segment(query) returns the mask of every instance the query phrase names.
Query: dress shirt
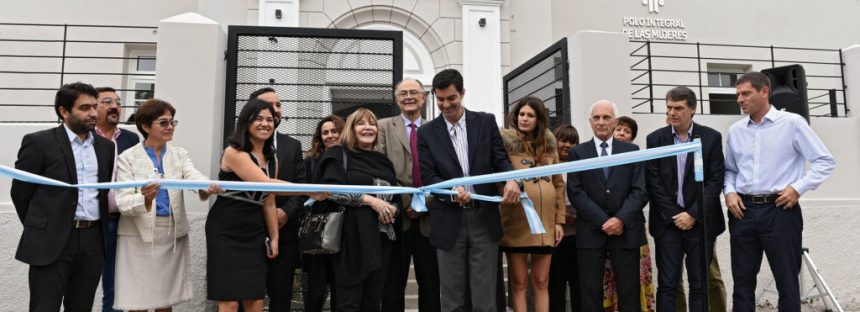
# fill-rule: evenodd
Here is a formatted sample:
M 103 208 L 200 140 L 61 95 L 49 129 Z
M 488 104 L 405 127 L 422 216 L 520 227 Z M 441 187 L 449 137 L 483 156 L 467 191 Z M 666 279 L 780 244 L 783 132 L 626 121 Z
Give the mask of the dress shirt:
M 111 137 L 106 136 L 105 132 L 102 132 L 100 128 L 96 127 L 95 129 L 95 133 L 109 140 L 114 143 L 114 166 L 112 170 L 112 175 L 111 182 L 116 181 L 117 163 L 118 149 L 117 140 L 120 135 L 121 129 L 116 127 L 116 129 Z M 116 203 L 115 196 L 115 189 L 110 189 L 108 192 L 108 207 L 110 213 L 119 213 Z
M 156 197 L 156 216 L 170 216 L 171 212 L 169 198 L 167 189 L 161 187 Z M 157 172 L 157 178 L 164 178 L 164 173 L 163 158 L 167 151 L 167 146 L 165 145 L 161 153 L 157 158 L 154 149 L 147 147 L 143 147 L 153 164 L 153 166 Z
M 65 124 L 64 126 L 70 141 L 75 161 L 75 166 L 78 183 L 98 183 L 98 163 L 93 145 L 94 139 L 92 132 L 88 132 L 85 140 L 81 141 L 77 134 L 70 130 Z M 85 220 L 94 221 L 100 219 L 98 193 L 98 189 L 78 188 L 78 198 L 75 216 L 75 220 Z
M 686 167 L 688 153 L 678 154 L 676 158 L 677 158 L 677 186 L 677 204 L 681 207 L 685 207 L 684 203 L 683 190 L 683 185 Z M 689 128 L 687 131 L 687 135 L 685 140 L 682 140 L 676 131 L 674 127 L 670 127 L 672 132 L 674 140 L 674 144 L 678 144 L 687 143 L 692 140 L 692 135 L 693 123 L 691 123 Z
M 726 149 L 726 160 L 725 195 L 734 192 L 752 195 L 777 193 L 790 185 L 801 195 L 810 190 L 816 189 L 832 172 L 835 166 L 835 161 L 826 147 L 801 116 L 778 110 L 771 105 L 768 112 L 757 125 L 749 116 L 733 124 L 728 130 Z M 810 162 L 809 171 L 804 175 L 804 160 Z
M 408 126 L 412 123 L 416 124 L 416 128 L 419 128 L 423 125 L 420 115 L 414 122 L 407 118 L 405 115 L 401 114 L 401 116 L 404 122 L 404 125 L 406 129 L 406 138 L 409 138 L 411 134 L 412 130 L 410 126 Z M 450 130 L 450 125 L 449 128 Z
M 602 147 L 600 146 L 603 141 L 596 137 L 594 137 L 593 141 L 596 148 L 597 153 L 598 157 L 601 157 Z M 605 142 L 609 145 L 606 149 L 607 153 L 607 156 L 611 156 L 613 154 L 612 150 L 614 139 L 611 135 Z
M 469 176 L 468 141 L 466 126 L 465 110 L 464 110 L 459 120 L 455 123 L 451 123 L 446 119 L 443 118 L 446 123 L 450 138 L 454 147 L 459 162 L 463 171 L 463 176 L 465 177 Z M 467 193 L 474 193 L 474 186 L 468 185 L 464 187 Z

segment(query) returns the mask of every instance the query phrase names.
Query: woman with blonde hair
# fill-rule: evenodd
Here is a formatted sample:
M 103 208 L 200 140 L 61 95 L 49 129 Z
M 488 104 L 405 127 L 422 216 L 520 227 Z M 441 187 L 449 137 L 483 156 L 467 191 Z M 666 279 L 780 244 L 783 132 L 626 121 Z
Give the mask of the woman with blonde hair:
M 341 195 L 336 194 L 330 198 L 344 207 L 344 218 L 340 252 L 334 256 L 334 274 L 337 297 L 333 311 L 378 311 L 380 307 L 390 251 L 392 242 L 395 238 L 392 223 L 398 211 L 397 205 L 401 202 L 399 196 L 385 195 L 351 194 Z M 324 184 L 392 186 L 397 184 L 393 163 L 383 154 L 376 151 L 378 136 L 377 119 L 371 110 L 360 108 L 347 117 L 346 123 L 340 136 L 340 144 L 327 148 L 320 160 L 320 177 L 319 182 Z

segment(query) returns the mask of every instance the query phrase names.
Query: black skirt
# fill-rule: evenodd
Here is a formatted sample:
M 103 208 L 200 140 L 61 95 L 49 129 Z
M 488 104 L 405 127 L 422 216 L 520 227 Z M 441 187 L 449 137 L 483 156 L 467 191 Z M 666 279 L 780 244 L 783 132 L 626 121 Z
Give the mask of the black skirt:
M 534 254 L 550 254 L 554 253 L 555 249 L 554 247 L 539 246 L 519 247 L 510 247 L 500 246 L 499 249 L 500 252 L 511 253 Z

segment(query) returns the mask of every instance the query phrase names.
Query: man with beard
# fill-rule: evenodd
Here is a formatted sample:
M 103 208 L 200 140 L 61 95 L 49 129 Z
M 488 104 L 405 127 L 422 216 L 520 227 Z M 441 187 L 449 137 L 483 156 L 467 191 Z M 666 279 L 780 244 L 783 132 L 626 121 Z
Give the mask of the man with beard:
M 59 311 L 62 303 L 65 311 L 91 311 L 96 290 L 104 263 L 106 223 L 101 219 L 108 214 L 108 190 L 82 189 L 40 185 L 14 180 L 11 187 L 10 195 L 24 229 L 16 253 L 16 259 L 30 265 L 29 272 L 30 311 Z M 23 137 L 15 167 L 21 170 L 71 184 L 84 183 L 109 182 L 114 166 L 114 144 L 92 132 L 96 125 L 98 92 L 90 85 L 78 82 L 64 85 L 56 94 L 54 108 L 57 115 L 64 121 L 59 127 L 28 134 Z
M 114 159 L 127 149 L 139 143 L 139 138 L 136 133 L 118 128 L 122 110 L 121 101 L 114 88 L 108 87 L 96 88 L 98 95 L 96 113 L 97 111 L 95 133 L 113 142 L 116 147 L 114 155 Z M 116 203 L 114 190 L 110 190 L 108 194 L 108 211 L 106 240 L 105 263 L 102 275 L 102 287 L 103 291 L 102 312 L 112 312 L 114 289 L 114 277 L 118 223 L 120 215 Z M 112 168 L 112 181 L 115 180 L 116 168 Z

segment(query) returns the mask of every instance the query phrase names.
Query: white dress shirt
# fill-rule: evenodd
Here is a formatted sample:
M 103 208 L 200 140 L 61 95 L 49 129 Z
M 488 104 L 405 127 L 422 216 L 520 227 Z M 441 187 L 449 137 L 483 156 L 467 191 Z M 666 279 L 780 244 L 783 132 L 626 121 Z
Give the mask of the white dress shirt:
M 830 176 L 835 166 L 835 161 L 826 147 L 801 116 L 791 113 L 778 110 L 771 105 L 769 111 L 757 125 L 749 116 L 733 124 L 728 131 L 726 149 L 726 158 L 725 195 L 734 192 L 753 195 L 778 193 L 788 186 L 792 186 L 800 196 L 809 190 L 816 189 L 824 180 Z M 804 174 L 805 160 L 810 162 L 809 170 Z

